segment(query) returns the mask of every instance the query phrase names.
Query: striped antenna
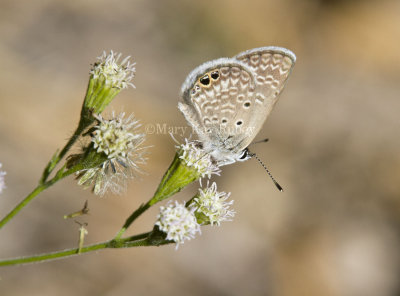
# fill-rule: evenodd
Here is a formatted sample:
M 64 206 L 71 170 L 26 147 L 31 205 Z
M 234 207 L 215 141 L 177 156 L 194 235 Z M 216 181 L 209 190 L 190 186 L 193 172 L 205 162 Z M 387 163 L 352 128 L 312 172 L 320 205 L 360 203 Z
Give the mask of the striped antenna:
M 266 166 L 255 153 L 251 153 L 250 150 L 248 155 L 255 158 L 263 167 L 275 185 L 279 191 L 283 192 L 283 189 L 275 179 L 270 172 Z

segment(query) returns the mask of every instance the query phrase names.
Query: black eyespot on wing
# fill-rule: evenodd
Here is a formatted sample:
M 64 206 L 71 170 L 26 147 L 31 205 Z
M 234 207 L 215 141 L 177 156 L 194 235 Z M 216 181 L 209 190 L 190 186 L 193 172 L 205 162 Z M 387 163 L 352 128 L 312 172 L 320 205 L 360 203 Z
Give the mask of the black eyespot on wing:
M 250 108 L 251 103 L 249 102 L 245 102 L 244 105 L 244 107 L 248 108 L 249 106 Z
M 219 71 L 214 71 L 211 73 L 211 77 L 213 80 L 217 80 L 219 77 Z
M 237 124 L 238 126 L 243 124 L 244 123 L 240 120 L 236 122 L 236 126 Z
M 200 78 L 200 83 L 206 86 L 210 84 L 210 78 L 207 74 L 205 75 L 204 76 Z

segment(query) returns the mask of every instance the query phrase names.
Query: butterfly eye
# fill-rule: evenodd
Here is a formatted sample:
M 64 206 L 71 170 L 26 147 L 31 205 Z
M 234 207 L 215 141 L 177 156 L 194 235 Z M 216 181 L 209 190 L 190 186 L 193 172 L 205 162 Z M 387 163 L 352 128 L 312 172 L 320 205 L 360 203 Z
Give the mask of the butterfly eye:
M 241 160 L 243 160 L 247 159 L 248 155 L 248 152 L 247 147 L 246 149 L 242 151 L 242 155 L 238 158 Z
M 217 80 L 219 77 L 219 72 L 217 71 L 213 71 L 210 76 L 212 76 L 210 77 L 214 80 Z
M 210 84 L 210 76 L 209 78 L 208 74 L 204 75 L 204 76 L 200 78 L 200 83 L 206 86 Z

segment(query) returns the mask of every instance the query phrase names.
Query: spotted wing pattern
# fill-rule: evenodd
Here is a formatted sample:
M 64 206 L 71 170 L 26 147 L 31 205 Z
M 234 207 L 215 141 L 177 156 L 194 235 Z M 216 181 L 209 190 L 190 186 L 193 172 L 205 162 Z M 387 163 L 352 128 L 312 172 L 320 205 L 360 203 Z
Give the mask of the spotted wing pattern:
M 213 148 L 231 150 L 237 151 L 242 150 L 240 143 L 246 136 L 242 129 L 246 127 L 246 122 L 250 121 L 251 112 L 248 112 L 255 103 L 255 78 L 247 66 L 233 60 L 224 59 L 220 62 L 215 61 L 205 70 L 201 70 L 192 81 L 187 89 L 184 93 L 184 100 L 185 104 L 180 103 L 179 107 L 187 119 L 195 129 L 201 140 L 204 142 L 213 144 Z
M 252 49 L 238 54 L 235 58 L 248 66 L 255 75 L 257 87 L 256 90 L 256 103 L 259 107 L 263 107 L 262 116 L 258 116 L 257 120 L 264 122 L 267 117 L 270 113 L 277 100 L 280 93 L 283 89 L 286 82 L 292 70 L 296 60 L 295 55 L 290 51 L 286 49 L 277 47 L 263 47 L 261 48 Z
M 264 47 L 243 52 L 232 58 L 223 58 L 205 63 L 192 71 L 188 76 L 182 87 L 183 102 L 179 104 L 179 108 L 189 123 L 193 127 L 204 147 L 219 161 L 231 163 L 237 160 L 243 150 L 249 145 L 263 125 L 265 120 L 271 111 L 291 71 L 295 61 L 295 55 L 284 48 Z

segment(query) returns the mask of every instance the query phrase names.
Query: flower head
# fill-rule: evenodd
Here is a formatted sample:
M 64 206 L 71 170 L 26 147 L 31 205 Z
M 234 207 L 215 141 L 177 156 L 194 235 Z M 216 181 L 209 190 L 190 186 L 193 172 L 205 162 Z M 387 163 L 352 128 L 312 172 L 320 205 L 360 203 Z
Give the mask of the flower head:
M 185 207 L 185 203 L 181 204 L 180 205 L 176 200 L 174 204 L 170 202 L 165 206 L 160 206 L 160 212 L 157 218 L 155 225 L 157 225 L 159 229 L 167 234 L 166 239 L 174 241 L 176 244 L 176 248 L 178 248 L 179 244 L 183 244 L 185 240 L 189 240 L 195 237 L 195 233 L 200 232 L 200 226 L 197 222 L 196 218 L 193 213 L 193 209 L 189 209 Z
M 208 177 L 209 179 L 213 173 L 219 175 L 220 171 L 219 167 L 216 163 L 212 161 L 210 154 L 206 153 L 200 146 L 198 142 L 191 142 L 185 139 L 185 144 L 176 147 L 180 149 L 180 159 L 189 167 L 193 167 L 198 173 L 201 178 Z
M 201 185 L 201 178 L 206 176 L 210 178 L 212 174 L 220 175 L 220 170 L 217 164 L 213 162 L 209 154 L 204 151 L 200 146 L 198 142 L 190 142 L 186 139 L 186 143 L 181 145 L 177 146 L 178 150 L 175 155 L 174 159 L 163 177 L 159 186 L 150 203 L 152 205 L 163 200 L 180 191 L 189 184 L 199 179 Z
M 85 121 L 90 121 L 92 113 L 96 114 L 100 114 L 120 91 L 130 86 L 134 87 L 133 83 L 131 82 L 135 75 L 135 64 L 129 61 L 130 57 L 129 56 L 125 58 L 120 62 L 121 54 L 110 51 L 110 53 L 103 52 L 91 69 L 89 83 L 83 106 L 82 108 L 81 117 Z
M 130 152 L 130 148 L 140 145 L 144 139 L 144 134 L 134 134 L 135 130 L 141 125 L 134 119 L 133 114 L 126 118 L 124 118 L 126 113 L 120 113 L 117 117 L 113 111 L 111 120 L 106 120 L 100 115 L 95 116 L 98 121 L 98 125 L 96 125 L 92 134 L 92 140 L 94 148 L 100 153 L 103 152 L 111 159 L 115 158 L 121 161 L 129 161 L 126 155 Z
M 110 190 L 114 193 L 119 193 L 126 188 L 126 179 L 135 177 L 135 172 L 140 172 L 139 164 L 144 164 L 146 160 L 144 157 L 145 149 L 140 147 L 144 140 L 146 135 L 135 132 L 140 125 L 137 120 L 136 121 L 132 115 L 126 118 L 124 112 L 116 116 L 113 112 L 113 118 L 109 120 L 104 119 L 101 115 L 96 116 L 98 124 L 93 128 L 90 149 L 94 149 L 95 153 L 104 155 L 106 160 L 98 166 L 82 170 L 77 173 L 79 179 L 78 184 L 88 187 L 94 184 L 93 190 L 95 194 L 102 195 Z
M 99 62 L 96 62 L 90 72 L 93 79 L 104 79 L 104 83 L 109 86 L 116 88 L 123 89 L 129 87 L 127 86 L 135 87 L 131 82 L 134 76 L 136 70 L 135 67 L 135 63 L 131 63 L 129 60 L 130 58 L 129 56 L 125 58 L 120 62 L 119 61 L 121 57 L 121 53 L 115 53 L 111 50 L 108 54 L 104 51 L 102 55 L 98 57 Z
M 209 224 L 213 225 L 215 224 L 219 226 L 221 222 L 226 221 L 231 221 L 234 216 L 235 212 L 229 208 L 233 204 L 233 200 L 228 202 L 226 201 L 229 197 L 231 193 L 219 192 L 217 190 L 217 186 L 214 181 L 213 184 L 204 189 L 199 188 L 199 194 L 194 198 L 190 204 L 190 208 L 193 208 L 199 223 L 203 224 Z
M 0 171 L 0 193 L 2 193 L 3 189 L 5 189 L 6 188 L 4 180 L 4 175 L 6 175 L 6 172 L 2 171 Z M 2 165 L 0 162 L 0 167 L 1 169 Z

